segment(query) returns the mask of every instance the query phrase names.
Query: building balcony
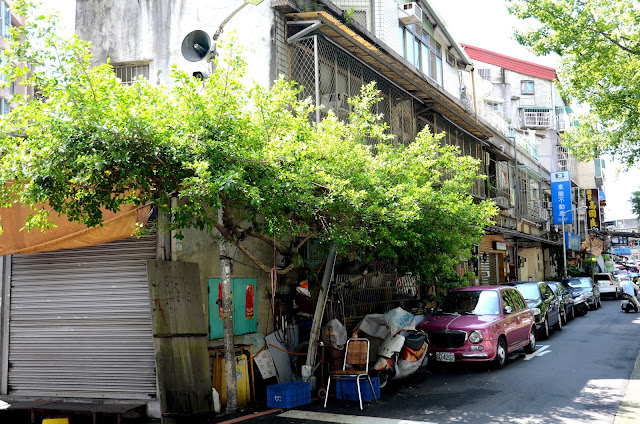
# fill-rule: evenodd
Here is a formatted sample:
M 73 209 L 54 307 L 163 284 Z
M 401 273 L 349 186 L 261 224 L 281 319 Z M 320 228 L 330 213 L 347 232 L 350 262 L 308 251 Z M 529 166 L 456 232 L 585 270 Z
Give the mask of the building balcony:
M 494 201 L 499 208 L 503 210 L 509 209 L 513 206 L 511 200 L 510 190 L 507 188 L 497 187 L 499 188 L 490 188 L 488 192 L 489 198 Z
M 541 224 L 549 221 L 549 210 L 543 206 L 542 202 L 538 201 L 527 201 L 519 204 L 518 211 L 520 216 L 525 219 L 535 223 Z
M 518 119 L 519 127 L 523 129 L 547 129 L 551 128 L 553 115 L 553 112 L 551 108 L 535 107 L 523 107 L 518 109 Z

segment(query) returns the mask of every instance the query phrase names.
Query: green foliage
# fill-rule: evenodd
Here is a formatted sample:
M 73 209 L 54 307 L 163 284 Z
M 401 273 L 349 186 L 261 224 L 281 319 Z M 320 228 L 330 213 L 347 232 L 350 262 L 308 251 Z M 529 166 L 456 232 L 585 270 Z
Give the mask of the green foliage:
M 540 25 L 530 30 L 517 33 L 516 37 L 521 44 L 528 46 L 538 55 L 554 52 L 563 58 L 559 73 L 566 95 L 589 107 L 589 111 L 580 116 L 579 124 L 566 133 L 563 141 L 571 147 L 574 154 L 583 159 L 609 153 L 618 157 L 631 167 L 640 156 L 640 116 L 638 102 L 640 90 L 640 10 L 637 5 L 626 0 L 507 0 L 510 12 L 523 19 L 536 19 Z
M 636 191 L 631 193 L 631 197 L 629 200 L 631 204 L 633 214 L 634 213 L 639 220 L 640 218 L 640 191 Z
M 337 245 L 338 250 L 364 252 L 369 259 L 382 260 L 400 272 L 413 272 L 424 281 L 455 285 L 462 284 L 452 267 L 476 245 L 497 211 L 491 202 L 474 203 L 469 190 L 477 178 L 478 160 L 459 156 L 458 148 L 443 145 L 426 129 L 410 146 L 396 146 L 370 106 L 380 99 L 374 85 L 363 87 L 361 95 L 350 100 L 353 112 L 345 123 L 331 114 L 318 125 L 310 123 L 311 101 L 300 101 L 298 85 L 279 79 L 270 89 L 242 84 L 246 70 L 241 51 L 231 44 L 219 46 L 223 53 L 211 77 L 202 82 L 174 68 L 172 88 L 160 87 L 141 78 L 130 85 L 121 85 L 108 63 L 92 67 L 90 47 L 77 39 L 65 40 L 55 35 L 53 23 L 45 17 L 36 17 L 22 0 L 13 3 L 27 17 L 28 27 L 15 32 L 6 54 L 10 60 L 5 70 L 12 80 L 23 77 L 22 84 L 38 86 L 39 100 L 18 98 L 12 112 L 0 122 L 0 199 L 4 207 L 16 200 L 37 209 L 27 227 L 45 227 L 49 218 L 36 205 L 48 202 L 55 211 L 90 226 L 101 225 L 101 209 L 118 210 L 122 204 L 152 204 L 171 217 L 170 229 L 196 228 L 219 233 L 267 272 L 270 268 L 242 241 L 254 237 L 275 247 L 288 264 L 281 273 L 302 265 L 298 252 L 302 243 L 286 242 L 298 236 Z M 224 211 L 224 225 L 218 223 L 218 209 Z M 374 149 L 366 143 L 371 138 L 379 140 Z M 171 198 L 178 198 L 178 208 L 170 208 Z

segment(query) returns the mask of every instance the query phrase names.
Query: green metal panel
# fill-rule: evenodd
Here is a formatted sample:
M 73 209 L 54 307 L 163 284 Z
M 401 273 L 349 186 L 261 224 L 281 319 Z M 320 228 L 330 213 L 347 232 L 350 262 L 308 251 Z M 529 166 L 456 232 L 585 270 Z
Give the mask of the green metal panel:
M 234 334 L 239 335 L 256 332 L 257 330 L 256 307 L 256 286 L 257 280 L 254 278 L 231 278 L 231 287 L 234 328 Z M 217 302 L 220 297 L 220 278 L 208 278 L 209 329 L 209 340 L 219 339 L 223 337 L 223 322 L 220 316 L 220 306 Z
M 257 331 L 256 306 L 256 286 L 257 280 L 254 278 L 232 278 L 233 307 L 234 331 L 235 335 L 240 335 L 249 333 L 253 333 Z

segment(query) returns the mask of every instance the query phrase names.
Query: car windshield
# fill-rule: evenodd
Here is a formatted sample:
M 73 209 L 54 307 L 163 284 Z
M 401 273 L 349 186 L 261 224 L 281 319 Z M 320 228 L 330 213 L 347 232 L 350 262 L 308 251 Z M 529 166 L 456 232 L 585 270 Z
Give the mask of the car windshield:
M 557 292 L 559 289 L 558 285 L 556 284 L 558 283 L 548 283 L 548 284 L 554 292 Z
M 457 291 L 449 292 L 443 301 L 436 310 L 436 314 L 461 314 L 484 315 L 500 315 L 500 309 L 497 291 L 492 291 L 480 290 L 478 291 Z
M 541 297 L 539 289 L 537 284 L 523 284 L 515 286 L 520 292 L 526 300 L 530 301 L 531 300 L 539 300 Z
M 564 280 L 562 281 L 569 285 L 569 287 L 574 288 L 590 288 L 591 286 L 588 279 L 569 279 L 568 280 Z

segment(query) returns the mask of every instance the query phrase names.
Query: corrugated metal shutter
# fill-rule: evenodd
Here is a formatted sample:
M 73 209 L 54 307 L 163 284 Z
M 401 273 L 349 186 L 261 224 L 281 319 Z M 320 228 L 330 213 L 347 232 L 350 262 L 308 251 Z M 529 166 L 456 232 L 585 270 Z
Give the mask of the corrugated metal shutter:
M 10 305 L 9 358 L 9 395 L 23 395 L 147 399 L 156 395 L 155 367 L 146 264 L 147 259 L 154 259 L 156 250 L 155 235 L 141 239 L 132 238 L 81 249 L 73 249 L 30 255 L 16 255 L 12 257 Z

